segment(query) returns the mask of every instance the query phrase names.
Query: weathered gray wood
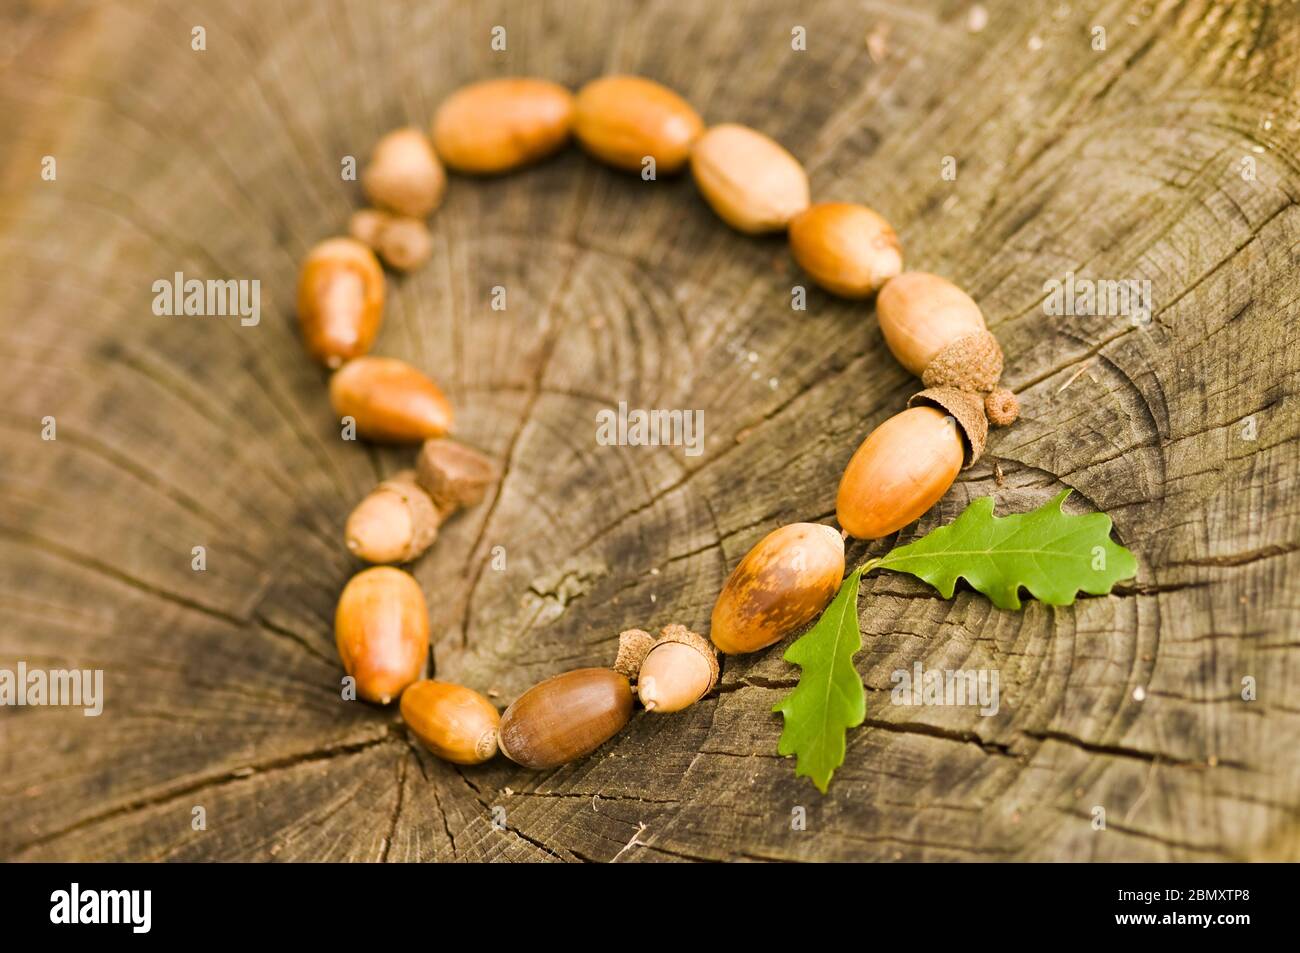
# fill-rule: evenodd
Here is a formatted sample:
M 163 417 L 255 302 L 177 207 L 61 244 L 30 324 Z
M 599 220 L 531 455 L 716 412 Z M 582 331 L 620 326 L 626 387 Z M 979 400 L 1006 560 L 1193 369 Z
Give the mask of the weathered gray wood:
M 103 667 L 108 699 L 101 719 L 56 709 L 0 710 L 0 856 L 10 858 L 679 860 L 684 859 L 1216 859 L 1300 857 L 1300 652 L 1297 272 L 1300 14 L 1288 4 L 1176 2 L 1039 5 L 989 2 L 987 27 L 972 32 L 966 3 L 884 4 L 662 3 L 35 3 L 4 14 L 0 108 L 7 122 L 0 160 L 0 398 L 0 663 Z M 295 265 L 312 242 L 341 230 L 359 195 L 338 164 L 402 121 L 426 122 L 442 95 L 472 78 L 530 72 L 575 85 L 610 70 L 642 71 L 683 91 L 710 121 L 743 121 L 773 134 L 808 164 L 817 197 L 866 201 L 898 226 L 910 266 L 948 274 L 977 297 L 1003 344 L 1025 415 L 906 537 L 936 527 L 988 492 L 1003 513 L 1029 508 L 1069 485 L 1075 509 L 1104 508 L 1143 565 L 1136 583 L 1069 608 L 1001 612 L 968 591 L 949 602 L 907 577 L 867 577 L 861 605 L 869 726 L 851 733 L 847 761 L 825 798 L 774 754 L 781 723 L 769 710 L 796 675 L 777 649 L 726 662 L 720 694 L 678 716 L 645 717 L 587 761 L 537 775 L 505 763 L 457 769 L 414 749 L 394 713 L 339 701 L 332 604 L 353 567 L 339 540 L 349 506 L 410 455 L 340 442 L 318 370 L 303 357 L 292 317 Z M 830 518 L 839 473 L 858 442 L 917 386 L 886 352 L 869 307 L 811 292 L 806 314 L 787 306 L 797 275 L 780 241 L 743 239 L 716 221 L 685 178 L 644 184 L 570 153 L 508 180 L 453 180 L 427 268 L 394 282 L 379 350 L 427 367 L 457 403 L 461 435 L 503 463 L 500 492 L 454 521 L 415 571 L 431 601 L 438 675 L 495 692 L 502 705 L 534 680 L 571 666 L 608 663 L 619 628 L 682 622 L 702 629 L 726 572 L 761 535 L 785 521 Z M 263 323 L 153 316 L 151 282 L 179 270 L 193 277 L 261 278 Z M 597 446 L 593 414 L 616 403 L 704 410 L 707 452 Z M 890 706 L 891 672 L 924 665 L 998 669 L 1002 711 Z M 1043 283 L 1066 274 L 1152 280 L 1156 320 L 1045 316 Z M 208 546 L 209 571 L 191 572 L 190 548 Z M 494 24 L 508 27 L 508 52 L 488 48 Z M 508 287 L 508 311 L 487 307 L 492 286 Z M 58 441 L 39 439 L 43 416 L 58 418 Z M 190 50 L 192 26 L 207 28 L 207 52 Z M 56 182 L 38 176 L 45 154 L 58 157 Z M 808 50 L 790 51 L 793 26 L 807 28 Z M 207 808 L 208 831 L 190 829 L 193 806 Z M 1258 701 L 1240 700 L 1244 676 L 1257 679 Z M 943 156 L 959 160 L 955 182 L 940 177 Z

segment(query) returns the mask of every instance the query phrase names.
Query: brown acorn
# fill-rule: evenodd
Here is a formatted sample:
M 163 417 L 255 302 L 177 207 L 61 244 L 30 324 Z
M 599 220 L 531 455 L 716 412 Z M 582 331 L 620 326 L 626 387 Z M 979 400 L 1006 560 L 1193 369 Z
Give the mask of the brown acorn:
M 384 275 L 378 261 L 367 246 L 352 238 L 333 238 L 320 243 L 311 250 L 302 265 L 297 292 L 297 311 L 305 347 L 312 357 L 331 368 L 337 368 L 345 361 L 364 355 L 370 348 L 382 322 L 384 301 Z
M 420 676 L 427 658 L 429 642 L 429 624 L 426 604 L 418 583 L 407 573 L 391 567 L 373 567 L 356 574 L 344 588 L 337 606 L 335 620 L 336 645 L 345 671 L 355 679 L 358 696 L 368 701 L 387 704 Z
M 706 695 L 717 684 L 719 668 L 715 649 L 708 641 L 681 625 L 671 625 L 664 628 L 642 663 L 637 676 L 638 695 L 646 710 L 667 713 L 685 709 Z
M 403 563 L 416 559 L 433 544 L 442 517 L 433 501 L 416 481 L 414 470 L 404 470 L 383 481 L 362 500 L 348 517 L 345 530 L 346 545 L 351 552 L 359 558 L 372 563 Z
M 502 753 L 515 762 L 529 768 L 542 769 L 558 766 L 588 755 L 625 726 L 633 712 L 633 696 L 629 680 L 623 675 L 610 669 L 586 668 L 560 674 L 538 684 L 519 697 L 502 715 L 499 733 L 499 745 Z
M 355 419 L 358 434 L 364 438 L 387 442 L 416 442 L 450 432 L 453 422 L 453 411 L 445 395 L 431 380 L 411 365 L 393 358 L 368 356 L 352 360 L 334 374 L 329 385 L 330 402 L 340 418 L 349 416 Z
M 710 637 L 719 650 L 728 654 L 752 652 L 772 644 L 811 621 L 830 603 L 842 582 L 844 571 L 844 548 L 842 535 L 829 525 L 798 523 L 775 529 L 752 548 L 729 576 L 713 608 Z
M 500 717 L 496 709 L 488 699 L 471 689 L 450 683 L 423 679 L 407 687 L 400 697 L 400 709 L 403 720 L 425 747 L 438 757 L 457 764 L 469 765 L 482 763 L 492 758 L 498 750 L 497 737 Z

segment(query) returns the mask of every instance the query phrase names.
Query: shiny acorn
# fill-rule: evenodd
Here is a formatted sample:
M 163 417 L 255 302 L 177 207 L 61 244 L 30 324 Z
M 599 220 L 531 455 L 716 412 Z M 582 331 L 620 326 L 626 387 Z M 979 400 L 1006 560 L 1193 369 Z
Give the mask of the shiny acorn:
M 574 134 L 584 149 L 596 158 L 618 168 L 630 171 L 642 171 L 645 158 L 653 158 L 657 173 L 670 174 L 683 170 L 689 158 L 691 146 L 703 131 L 703 122 L 694 109 L 677 93 L 657 82 L 639 76 L 613 75 L 592 80 L 580 89 L 575 104 Z
M 350 361 L 332 376 L 329 386 L 330 401 L 339 418 L 351 416 L 356 422 L 357 432 L 363 438 L 384 442 L 412 443 L 447 434 L 453 426 L 453 409 L 443 393 L 429 378 L 412 366 L 394 358 L 367 356 Z
M 667 713 L 680 711 L 690 706 L 710 692 L 718 681 L 719 671 L 716 650 L 708 641 L 680 624 L 665 627 L 641 663 L 637 676 L 637 688 L 639 699 L 646 710 Z
M 336 368 L 346 361 L 368 353 L 382 322 L 384 302 L 384 278 L 382 268 L 370 248 L 353 238 L 333 238 L 320 243 L 309 252 L 300 271 L 297 292 L 297 312 L 305 347 L 312 357 L 330 368 Z
M 432 127 L 434 145 L 440 157 L 454 171 L 473 174 L 494 174 L 508 172 L 531 164 L 559 150 L 568 141 L 574 121 L 575 103 L 573 94 L 563 86 L 547 80 L 522 77 L 507 77 L 472 83 L 453 92 L 438 108 Z
M 919 518 L 947 492 L 964 463 L 973 463 L 983 449 L 987 431 L 982 402 L 979 396 L 949 388 L 934 388 L 913 396 L 910 408 L 884 421 L 868 435 L 849 461 L 838 488 L 836 504 L 837 518 L 844 531 L 857 538 L 874 539 L 891 534 Z
M 845 566 L 843 537 L 832 527 L 820 524 L 798 523 L 778 528 L 758 542 L 739 563 L 726 582 L 714 606 L 711 619 L 711 639 L 721 652 L 731 654 L 758 651 L 811 622 L 831 601 L 842 582 Z
M 560 674 L 538 684 L 519 697 L 502 715 L 499 733 L 500 751 L 513 761 L 526 767 L 540 769 L 555 767 L 588 755 L 623 728 L 631 717 L 633 709 L 633 693 L 627 677 L 610 669 L 586 668 Z
M 850 298 L 867 298 L 902 270 L 901 246 L 895 231 L 884 218 L 865 206 L 850 203 L 829 202 L 812 205 L 789 222 L 789 244 L 796 262 L 822 287 L 839 296 Z
M 336 645 L 345 671 L 355 678 L 357 693 L 364 700 L 387 705 L 422 674 L 427 657 L 429 642 L 429 624 L 426 604 L 418 583 L 408 573 L 386 566 L 367 569 L 354 576 L 344 588 L 336 608 L 335 621 Z
M 400 711 L 404 721 L 424 746 L 439 758 L 458 764 L 469 765 L 482 763 L 494 757 L 498 749 L 498 730 L 500 717 L 496 709 L 488 699 L 469 688 L 441 681 L 420 680 L 406 688 L 400 699 Z

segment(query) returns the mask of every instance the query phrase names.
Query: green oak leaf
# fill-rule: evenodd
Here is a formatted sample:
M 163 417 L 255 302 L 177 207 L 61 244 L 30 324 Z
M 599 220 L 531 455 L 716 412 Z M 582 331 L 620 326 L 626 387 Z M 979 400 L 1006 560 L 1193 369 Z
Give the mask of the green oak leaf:
M 861 680 L 852 663 L 853 656 L 861 649 L 861 635 L 858 623 L 857 604 L 860 578 L 863 570 L 859 567 L 845 579 L 837 595 L 813 627 L 786 650 L 784 659 L 802 668 L 798 686 L 772 709 L 784 715 L 784 727 L 778 746 L 780 755 L 797 754 L 796 776 L 808 776 L 822 793 L 826 793 L 832 774 L 844 761 L 846 730 L 861 724 L 865 718 L 865 696 Z
M 951 599 L 958 578 L 963 578 L 1001 609 L 1021 609 L 1019 590 L 1023 587 L 1038 600 L 1051 605 L 1072 605 L 1078 593 L 1107 594 L 1116 582 L 1135 576 L 1138 565 L 1133 553 L 1110 540 L 1111 520 L 1106 514 L 1066 515 L 1061 508 L 1070 491 L 1066 490 L 1036 511 L 999 518 L 993 515 L 993 497 L 977 498 L 955 521 L 854 570 L 813 627 L 789 647 L 783 658 L 801 667 L 799 682 L 773 709 L 785 717 L 777 752 L 784 756 L 797 755 L 796 776 L 808 776 L 824 794 L 835 770 L 844 762 L 846 730 L 865 721 L 865 693 L 851 659 L 862 647 L 856 603 L 862 574 L 878 568 L 914 574 Z
M 1110 540 L 1111 520 L 1104 512 L 1070 516 L 1061 511 L 1068 489 L 1037 510 L 1000 518 L 993 516 L 993 497 L 983 497 L 973 501 L 953 523 L 936 529 L 915 542 L 897 548 L 865 567 L 896 570 L 917 576 L 938 589 L 945 598 L 951 598 L 959 576 L 1002 609 L 1020 609 L 1019 589 L 1023 586 L 1036 600 L 1053 605 L 1072 605 L 1078 592 L 1099 595 L 1108 593 L 1116 582 L 1135 576 L 1138 564 L 1132 552 Z

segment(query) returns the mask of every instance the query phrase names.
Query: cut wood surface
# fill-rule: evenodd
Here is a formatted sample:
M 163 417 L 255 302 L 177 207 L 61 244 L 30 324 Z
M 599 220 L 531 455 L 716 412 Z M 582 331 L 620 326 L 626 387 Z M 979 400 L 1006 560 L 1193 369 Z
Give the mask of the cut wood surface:
M 0 667 L 100 668 L 106 681 L 103 715 L 52 707 L 0 708 L 0 857 L 12 859 L 675 861 L 679 860 L 1300 859 L 1300 304 L 1300 108 L 1300 6 L 1286 2 L 1017 3 L 747 2 L 69 2 L 18 0 L 0 13 L 0 363 Z M 614 71 L 646 74 L 682 92 L 709 122 L 740 121 L 775 137 L 807 166 L 815 198 L 868 203 L 898 228 L 908 266 L 946 275 L 973 294 L 1002 344 L 1023 415 L 901 541 L 952 520 L 972 498 L 993 494 L 999 514 L 1028 510 L 1070 486 L 1070 512 L 1105 510 L 1141 563 L 1138 577 L 1109 596 L 1003 612 L 969 589 L 948 601 L 914 578 L 876 572 L 864 578 L 860 608 L 868 715 L 825 797 L 775 753 L 782 722 L 770 711 L 798 677 L 779 647 L 725 660 L 719 692 L 676 716 L 643 714 L 589 759 L 537 773 L 500 759 L 473 769 L 441 763 L 417 747 L 395 711 L 341 700 L 332 608 L 355 564 L 341 542 L 345 516 L 378 479 L 410 464 L 414 453 L 341 441 L 321 370 L 303 354 L 293 312 L 297 264 L 314 242 L 342 232 L 362 196 L 340 168 L 394 126 L 427 123 L 441 98 L 466 81 L 522 73 L 577 85 Z M 648 182 L 568 152 L 509 178 L 452 178 L 426 267 L 390 281 L 386 323 L 374 350 L 416 363 L 444 386 L 457 408 L 459 437 L 491 455 L 504 475 L 484 504 L 455 517 L 414 571 L 430 602 L 436 675 L 489 692 L 501 707 L 546 675 L 613 660 L 619 630 L 680 622 L 703 632 L 725 575 L 762 535 L 789 521 L 832 521 L 839 473 L 862 438 L 920 388 L 886 350 L 870 304 L 837 300 L 809 286 L 806 311 L 791 310 L 791 287 L 805 283 L 780 239 L 736 235 L 703 204 L 688 176 Z M 597 444 L 595 414 L 618 405 L 703 411 L 705 452 Z M 154 315 L 154 281 L 184 277 L 260 280 L 262 320 Z M 1000 710 L 891 705 L 892 674 L 914 666 L 999 672 Z M 1045 313 L 1046 281 L 1077 277 L 1151 281 L 1154 319 Z M 850 546 L 850 560 L 883 552 L 895 539 Z M 206 547 L 207 571 L 192 570 L 193 547 Z

